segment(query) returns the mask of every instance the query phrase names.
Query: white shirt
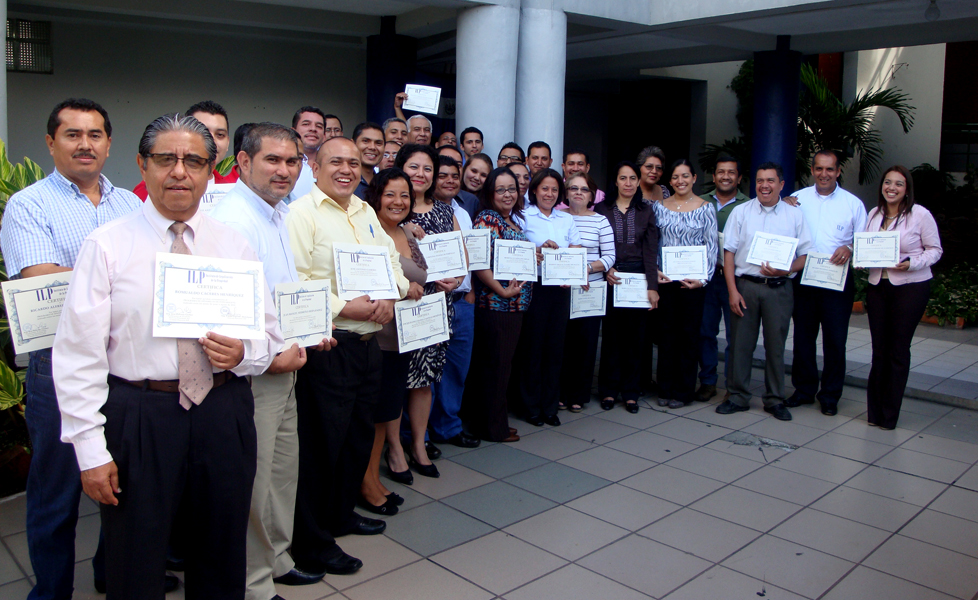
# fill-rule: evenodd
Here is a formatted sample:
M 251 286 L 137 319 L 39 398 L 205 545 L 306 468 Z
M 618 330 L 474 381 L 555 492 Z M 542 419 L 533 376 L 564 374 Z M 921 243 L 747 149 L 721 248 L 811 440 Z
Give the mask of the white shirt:
M 308 159 L 303 155 L 301 170 L 294 187 L 290 195 L 291 201 L 302 197 L 310 193 L 316 181 L 312 174 L 312 170 L 308 163 Z
M 779 200 L 773 207 L 765 207 L 755 198 L 748 202 L 737 206 L 731 212 L 724 227 L 724 250 L 734 252 L 735 276 L 749 275 L 754 276 L 761 276 L 761 266 L 745 262 L 755 232 L 760 231 L 799 239 L 795 254 L 795 258 L 808 254 L 812 246 L 810 234 L 801 210 Z
M 827 196 L 820 195 L 814 185 L 798 191 L 794 195 L 797 199 L 813 239 L 813 252 L 832 254 L 841 246 L 852 245 L 855 233 L 864 231 L 867 219 L 867 211 L 862 201 L 836 184 L 834 191 Z
M 175 236 L 169 228 L 173 222 L 160 214 L 148 199 L 140 209 L 96 229 L 83 243 L 75 264 L 72 283 L 66 297 L 53 348 L 53 375 L 62 416 L 62 441 L 74 444 L 80 469 L 85 470 L 106 464 L 113 459 L 107 450 L 103 429 L 105 418 L 100 411 L 108 396 L 107 376 L 111 374 L 129 380 L 174 380 L 179 378 L 177 339 L 152 337 L 154 281 L 154 265 L 157 252 L 169 252 Z M 184 239 L 191 252 L 196 255 L 245 260 L 258 260 L 246 239 L 234 230 L 198 212 L 188 221 Z M 262 341 L 244 340 L 244 358 L 232 371 L 239 376 L 262 374 L 283 343 L 270 294 L 265 293 L 266 338 Z
M 472 221 L 470 216 L 466 210 L 453 198 L 451 204 L 454 214 L 459 226 L 460 231 L 467 231 L 472 229 Z M 465 277 L 461 285 L 454 291 L 465 293 L 471 290 L 471 270 Z
M 523 228 L 528 240 L 532 242 L 539 248 L 549 240 L 555 242 L 559 247 L 564 248 L 574 245 L 578 246 L 582 245 L 581 237 L 573 217 L 567 213 L 553 208 L 549 217 L 543 214 L 536 205 L 530 205 L 523 213 L 525 221 Z M 538 275 L 542 275 L 542 263 L 538 267 Z

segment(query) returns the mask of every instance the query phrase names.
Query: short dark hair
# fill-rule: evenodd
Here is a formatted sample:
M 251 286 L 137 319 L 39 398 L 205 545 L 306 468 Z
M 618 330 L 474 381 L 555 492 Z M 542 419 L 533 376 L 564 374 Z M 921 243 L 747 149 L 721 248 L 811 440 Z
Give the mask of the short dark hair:
M 509 149 L 516 149 L 519 153 L 521 162 L 525 161 L 525 154 L 523 150 L 520 145 L 515 142 L 510 142 L 503 145 L 497 157 L 501 156 L 504 150 Z
M 549 177 L 556 179 L 558 186 L 558 197 L 555 206 L 565 202 L 566 198 L 566 192 L 562 176 L 555 170 L 551 168 L 546 168 L 539 171 L 534 175 L 530 181 L 527 194 L 530 204 L 535 206 L 538 204 L 535 191 L 539 186 L 543 180 Z
M 193 116 L 195 113 L 202 112 L 207 114 L 224 116 L 227 127 L 229 128 L 229 119 L 226 110 L 219 104 L 211 100 L 203 100 L 205 101 L 198 102 L 189 107 L 184 114 Z
M 538 148 L 547 148 L 548 154 L 552 159 L 552 151 L 550 145 L 543 141 L 535 141 L 528 146 L 527 153 L 528 154 L 532 153 L 533 149 Z
M 625 160 L 618 163 L 613 169 L 612 174 L 611 186 L 608 189 L 615 189 L 615 199 L 618 195 L 617 186 L 617 179 L 619 171 L 623 168 L 629 168 L 637 177 L 641 176 L 639 167 L 633 162 Z M 637 189 L 630 203 L 630 208 L 633 207 L 641 211 L 644 207 L 649 206 L 643 199 L 641 189 Z
M 436 152 L 431 146 L 412 143 L 407 143 L 399 151 L 395 163 L 395 167 L 402 170 L 410 157 L 419 153 L 427 155 L 431 161 L 434 169 L 438 164 L 439 158 Z M 434 176 L 432 184 L 425 193 L 425 199 L 432 199 L 434 191 Z
M 722 152 L 717 155 L 715 160 L 714 167 L 714 172 L 719 164 L 725 162 L 735 162 L 738 174 L 742 173 L 742 166 L 739 160 L 730 154 Z
M 813 156 L 812 162 L 812 166 L 814 166 L 814 161 L 815 157 L 819 156 L 823 156 L 832 157 L 834 160 L 837 168 L 839 167 L 841 160 L 840 154 L 836 151 L 831 149 L 826 148 L 822 148 L 817 151 Z
M 77 110 L 87 112 L 96 111 L 102 116 L 104 123 L 104 128 L 107 137 L 111 137 L 112 133 L 112 127 L 106 110 L 99 104 L 91 100 L 83 98 L 68 98 L 55 106 L 49 117 L 47 125 L 47 132 L 49 136 L 54 137 L 58 128 L 61 124 L 60 116 L 60 112 L 65 109 Z
M 410 196 L 410 208 L 407 214 L 401 222 L 407 222 L 413 215 L 413 210 L 416 203 L 415 195 L 411 181 L 407 174 L 402 169 L 395 167 L 381 170 L 373 179 L 367 188 L 363 200 L 373 208 L 375 212 L 379 212 L 381 207 L 381 200 L 384 191 L 388 184 L 393 180 L 400 179 L 406 182 Z
M 436 170 L 435 174 L 437 178 L 437 171 L 440 167 L 444 166 L 448 166 L 456 168 L 460 173 L 461 169 L 458 162 L 449 157 L 439 154 L 437 162 L 435 164 Z
M 759 171 L 764 170 L 775 170 L 777 174 L 780 181 L 784 181 L 784 177 L 783 170 L 781 165 L 772 161 L 768 161 L 759 165 L 755 171 L 755 181 L 756 179 L 756 175 Z
M 340 129 L 343 130 L 343 126 L 342 121 L 339 117 L 333 114 L 325 114 L 324 117 L 324 127 L 325 125 L 326 120 L 327 120 L 331 118 L 337 120 L 340 124 Z
M 245 123 L 237 127 L 233 135 L 233 155 L 236 157 L 241 150 L 243 141 L 249 130 L 257 124 L 255 123 Z
M 384 129 L 378 124 L 374 122 L 366 121 L 368 122 L 359 123 L 354 129 L 352 135 L 352 140 L 356 141 L 365 130 L 369 129 L 373 129 L 377 130 L 381 132 L 382 136 L 384 135 Z
M 595 203 L 595 195 L 598 188 L 596 183 L 588 173 L 580 172 L 567 178 L 568 183 L 571 179 L 582 178 L 585 180 L 587 188 L 590 190 L 591 196 L 587 206 L 589 208 L 593 207 Z M 567 201 L 568 205 L 569 201 Z M 565 186 L 566 188 L 566 181 Z
M 298 124 L 302 114 L 308 112 L 317 114 L 321 116 L 325 125 L 326 116 L 322 110 L 316 107 L 312 106 L 303 106 L 298 109 L 295 113 L 292 119 L 292 128 L 294 129 Z
M 245 152 L 252 160 L 261 149 L 264 138 L 270 138 L 285 141 L 292 141 L 296 146 L 297 150 L 301 155 L 301 147 L 299 135 L 294 130 L 283 125 L 267 122 L 263 122 L 253 125 L 244 136 L 241 146 L 241 151 Z
M 463 143 L 467 134 L 473 133 L 478 134 L 480 141 L 484 141 L 484 136 L 482 131 L 475 127 L 468 127 L 463 129 L 459 137 L 459 141 Z
M 454 162 L 458 163 L 462 162 L 464 157 L 463 154 L 457 147 L 449 145 L 445 145 L 438 148 L 436 151 L 439 156 L 442 156 L 442 150 L 448 150 L 457 153 L 459 156 L 459 160 Z
M 516 176 L 507 166 L 494 168 L 489 174 L 478 195 L 480 203 L 479 207 L 480 211 L 489 210 L 496 211 L 493 202 L 495 191 L 495 183 L 499 176 L 506 175 L 512 177 L 518 188 L 518 184 Z M 511 213 L 521 219 L 523 218 L 522 211 L 519 207 L 521 203 L 518 197 Z
M 690 171 L 695 177 L 695 169 L 691 162 L 685 158 L 680 158 L 673 162 L 670 168 L 670 180 L 672 175 L 679 166 L 687 166 L 690 170 Z
M 387 129 L 391 123 L 396 122 L 406 125 L 406 121 L 397 117 L 387 118 L 384 122 L 382 130 L 386 132 L 386 128 Z
M 580 148 L 576 147 L 572 147 L 564 152 L 563 159 L 563 163 L 567 162 L 569 156 L 573 154 L 580 154 L 584 156 L 585 160 L 585 164 L 590 164 L 590 158 L 588 153 L 584 150 Z

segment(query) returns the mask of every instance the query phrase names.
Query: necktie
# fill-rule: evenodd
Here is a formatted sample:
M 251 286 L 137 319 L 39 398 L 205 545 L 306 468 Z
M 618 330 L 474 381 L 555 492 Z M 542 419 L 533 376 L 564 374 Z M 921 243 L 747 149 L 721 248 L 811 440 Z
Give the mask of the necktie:
M 189 410 L 193 404 L 200 404 L 213 387 L 213 373 L 211 364 L 202 347 L 196 339 L 177 339 L 180 400 L 180 404 L 184 409 Z M 175 236 L 171 249 L 171 253 L 191 255 L 182 235 L 188 226 L 182 222 L 174 222 L 169 229 L 174 232 Z

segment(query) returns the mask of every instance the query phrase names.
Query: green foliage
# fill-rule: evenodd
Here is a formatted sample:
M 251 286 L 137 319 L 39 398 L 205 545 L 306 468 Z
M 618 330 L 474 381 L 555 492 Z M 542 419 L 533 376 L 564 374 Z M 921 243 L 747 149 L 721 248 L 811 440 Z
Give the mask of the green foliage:
M 228 175 L 237 162 L 234 156 L 227 156 L 221 161 L 217 164 L 215 169 L 220 175 L 224 176 Z
M 721 154 L 728 154 L 739 160 L 742 173 L 741 189 L 745 191 L 749 188 L 750 158 L 750 148 L 749 143 L 743 135 L 732 139 L 725 140 L 720 144 L 707 144 L 698 156 L 698 162 L 704 173 L 712 173 L 716 164 L 717 157 Z M 703 181 L 703 193 L 711 193 L 714 188 L 711 178 Z
M 939 274 L 932 280 L 931 289 L 931 297 L 928 303 L 926 313 L 937 318 L 940 325 L 962 318 L 968 323 L 974 323 L 978 318 L 978 268 L 971 266 L 967 263 L 962 263 L 943 273 Z
M 867 298 L 867 290 L 869 285 L 868 278 L 869 273 L 867 269 L 854 269 L 854 279 L 855 291 L 854 302 L 865 302 Z
M 20 378 L 5 362 L 0 361 L 0 411 L 8 410 L 17 406 L 22 402 L 25 396 L 25 392 L 23 384 Z

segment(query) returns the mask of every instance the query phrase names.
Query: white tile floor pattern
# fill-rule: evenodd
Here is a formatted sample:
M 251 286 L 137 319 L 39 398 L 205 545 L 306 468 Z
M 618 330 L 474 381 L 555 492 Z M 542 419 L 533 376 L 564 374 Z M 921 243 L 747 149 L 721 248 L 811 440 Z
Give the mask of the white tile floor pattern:
M 352 576 L 330 576 L 317 585 L 277 590 L 286 600 L 465 599 L 545 600 L 552 599 L 782 600 L 793 599 L 856 600 L 978 599 L 978 412 L 907 399 L 899 429 L 887 432 L 866 426 L 864 390 L 846 387 L 839 416 L 825 417 L 812 407 L 793 409 L 794 422 L 778 422 L 762 411 L 756 397 L 751 411 L 722 417 L 713 411 L 719 399 L 668 412 L 646 405 L 634 416 L 619 406 L 605 413 L 593 401 L 582 414 L 561 413 L 563 426 L 536 428 L 514 418 L 523 440 L 513 445 L 485 444 L 472 451 L 444 445 L 440 480 L 416 476 L 413 487 L 388 484 L 407 500 L 383 536 L 341 538 L 342 548 L 365 561 L 364 569 Z M 0 504 L 0 600 L 24 599 L 31 586 L 24 531 L 23 495 Z M 77 544 L 76 599 L 100 598 L 92 589 L 90 561 L 99 525 L 93 502 L 83 499 Z M 795 450 L 737 445 L 721 438 L 737 430 L 800 446 Z M 183 587 L 167 598 L 183 599 Z

